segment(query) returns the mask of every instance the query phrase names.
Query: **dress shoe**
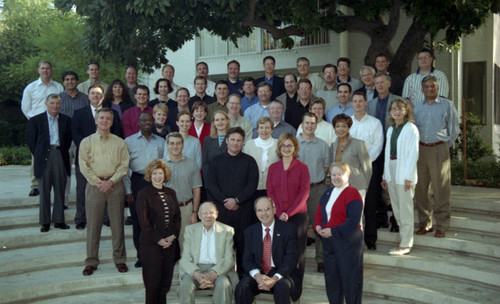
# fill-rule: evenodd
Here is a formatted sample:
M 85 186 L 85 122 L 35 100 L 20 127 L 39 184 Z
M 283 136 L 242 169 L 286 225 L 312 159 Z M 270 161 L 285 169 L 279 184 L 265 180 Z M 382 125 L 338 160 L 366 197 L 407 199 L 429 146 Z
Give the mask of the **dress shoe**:
M 82 273 L 84 276 L 88 276 L 93 274 L 93 273 L 97 268 L 97 267 L 90 265 L 86 265 Z
M 315 244 L 315 239 L 310 237 L 308 237 L 307 240 L 307 246 L 309 246 L 313 244 L 314 242 Z
M 377 246 L 376 248 L 376 242 L 372 241 L 365 241 L 365 243 L 368 249 L 371 250 L 376 250 Z
M 37 188 L 33 188 L 29 193 L 30 198 L 31 197 L 38 196 L 39 194 L 39 190 Z
M 128 268 L 126 264 L 124 263 L 116 263 L 115 265 L 116 267 L 120 273 L 124 273 L 128 271 Z
M 135 268 L 141 268 L 142 266 L 142 262 L 139 258 L 134 265 Z
M 389 224 L 386 222 L 382 223 L 378 223 L 377 225 L 377 229 L 384 228 L 389 228 Z
M 399 231 L 399 226 L 397 224 L 393 224 L 392 226 L 391 224 L 390 232 L 398 233 Z
M 422 227 L 415 233 L 418 235 L 423 235 L 433 231 L 433 227 L 432 226 L 430 227 Z
M 85 229 L 86 225 L 82 223 L 80 223 L 76 225 L 76 229 L 78 230 L 82 230 Z
M 317 272 L 320 273 L 324 273 L 324 263 L 320 262 L 321 263 L 317 263 Z
M 124 224 L 125 225 L 130 226 L 128 225 L 132 225 L 132 221 L 131 216 L 128 216 L 125 221 Z
M 40 228 L 40 232 L 45 233 L 43 232 L 48 232 L 50 229 L 50 225 L 48 224 L 46 225 L 42 225 L 41 230 Z
M 390 255 L 399 256 L 405 255 L 409 253 L 411 249 L 410 247 L 402 248 L 404 247 L 397 247 L 399 248 L 392 249 L 389 253 Z
M 103 224 L 108 227 L 110 227 L 110 222 L 108 221 L 106 222 L 103 223 Z
M 68 206 L 64 205 L 63 209 L 64 207 L 64 210 L 66 210 L 68 209 Z
M 56 228 L 63 229 L 63 230 L 71 228 L 70 227 L 70 226 L 64 223 L 55 223 L 54 226 Z
M 445 237 L 445 232 L 441 230 L 438 229 L 438 231 L 437 229 L 434 236 L 437 238 L 441 238 Z

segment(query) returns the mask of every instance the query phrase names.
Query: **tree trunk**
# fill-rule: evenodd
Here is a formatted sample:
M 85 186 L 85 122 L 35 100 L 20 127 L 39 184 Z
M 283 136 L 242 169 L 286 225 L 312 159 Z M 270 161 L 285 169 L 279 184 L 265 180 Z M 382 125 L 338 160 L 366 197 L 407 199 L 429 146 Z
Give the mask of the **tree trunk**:
M 414 20 L 404 37 L 391 61 L 391 63 L 389 67 L 389 71 L 399 74 L 404 80 L 411 72 L 411 65 L 412 61 L 418 50 L 422 48 L 425 37 L 428 33 L 428 32 L 421 28 L 419 24 Z

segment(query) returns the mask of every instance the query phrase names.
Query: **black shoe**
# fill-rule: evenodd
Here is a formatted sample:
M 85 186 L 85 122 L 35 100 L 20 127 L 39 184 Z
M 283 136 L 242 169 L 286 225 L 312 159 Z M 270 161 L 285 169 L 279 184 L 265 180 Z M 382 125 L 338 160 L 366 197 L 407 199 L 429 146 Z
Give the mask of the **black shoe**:
M 56 223 L 55 222 L 54 227 L 57 228 L 65 230 L 70 228 L 70 226 L 64 223 Z
M 315 239 L 310 237 L 308 237 L 307 240 L 307 246 L 309 246 L 313 244 L 314 242 L 315 244 Z
M 368 249 L 371 250 L 376 250 L 377 246 L 376 248 L 376 242 L 372 241 L 365 241 L 365 243 Z
M 390 232 L 399 232 L 399 227 L 396 220 L 394 216 L 391 216 L 390 219 L 391 225 Z
M 37 188 L 33 188 L 29 193 L 30 198 L 31 197 L 38 196 L 39 194 L 39 190 Z
M 68 206 L 64 205 L 64 210 L 67 210 L 68 208 Z
M 134 266 L 136 267 L 134 268 L 141 268 L 142 266 L 142 262 L 139 258 L 139 260 L 137 260 Z
M 106 222 L 103 223 L 103 224 L 108 227 L 110 227 L 110 222 L 108 221 Z
M 82 223 L 80 223 L 76 225 L 76 229 L 78 230 L 82 230 L 85 229 L 86 225 Z
M 382 223 L 378 223 L 377 225 L 377 229 L 384 228 L 389 228 L 389 224 L 386 222 Z
M 131 216 L 128 216 L 125 221 L 124 224 L 125 225 L 130 226 L 128 225 L 132 225 L 132 221 Z
M 41 230 L 40 228 L 40 232 L 45 233 L 43 232 L 48 232 L 50 229 L 50 224 L 46 224 L 48 225 L 42 225 Z

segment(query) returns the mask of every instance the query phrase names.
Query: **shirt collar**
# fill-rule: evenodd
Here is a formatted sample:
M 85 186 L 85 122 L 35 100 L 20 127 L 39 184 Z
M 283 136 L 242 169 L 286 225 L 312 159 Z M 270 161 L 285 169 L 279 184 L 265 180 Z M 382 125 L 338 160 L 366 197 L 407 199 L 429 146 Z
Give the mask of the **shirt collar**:
M 170 158 L 170 155 L 167 155 L 166 158 L 167 162 L 180 162 L 186 159 L 186 158 L 183 154 L 181 157 L 178 161 L 175 161 Z
M 55 117 L 53 117 L 48 113 L 50 112 L 46 111 L 47 117 L 49 120 L 54 120 L 52 119 L 57 120 L 58 120 L 59 116 L 59 113 L 57 113 Z

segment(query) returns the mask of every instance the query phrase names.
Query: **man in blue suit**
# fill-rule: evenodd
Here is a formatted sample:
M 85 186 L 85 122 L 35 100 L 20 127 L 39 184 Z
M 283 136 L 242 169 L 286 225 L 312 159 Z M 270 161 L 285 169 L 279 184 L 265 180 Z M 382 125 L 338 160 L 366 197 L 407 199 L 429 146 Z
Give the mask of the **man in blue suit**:
M 275 216 L 276 211 L 275 206 L 271 199 L 267 197 L 261 197 L 255 201 L 254 208 L 260 222 L 249 227 L 245 232 L 245 247 L 243 255 L 243 266 L 245 273 L 236 288 L 235 299 L 237 304 L 251 304 L 255 296 L 262 292 L 272 292 L 276 303 L 291 303 L 291 299 L 295 301 L 299 298 L 302 290 L 302 284 L 297 266 L 299 253 L 296 228 L 294 224 L 278 220 Z
M 80 171 L 80 168 L 78 163 L 79 147 L 81 142 L 84 138 L 93 134 L 96 132 L 95 115 L 97 109 L 101 108 L 104 97 L 102 86 L 94 85 L 89 88 L 88 94 L 90 105 L 77 110 L 76 109 L 73 115 L 73 119 L 71 129 L 73 140 L 77 148 L 75 160 L 75 174 L 77 183 L 76 190 L 77 194 L 76 199 L 77 199 L 76 204 L 77 210 L 75 216 L 75 220 L 76 228 L 80 230 L 86 228 L 85 199 L 85 189 L 87 181 Z M 111 129 L 111 133 L 123 138 L 121 124 L 118 113 L 114 111 L 113 122 Z
M 45 103 L 47 110 L 33 117 L 28 121 L 27 130 L 27 143 L 31 152 L 34 157 L 34 176 L 39 179 L 40 197 L 39 222 L 42 226 L 40 231 L 45 232 L 49 231 L 51 222 L 54 223 L 55 228 L 66 229 L 70 227 L 65 224 L 64 213 L 64 196 L 66 180 L 71 170 L 69 159 L 69 150 L 72 141 L 70 129 L 71 125 L 71 118 L 59 112 L 61 108 L 61 98 L 56 94 L 50 94 L 46 99 Z M 51 201 L 51 188 L 54 187 L 54 207 L 52 218 L 50 209 Z

